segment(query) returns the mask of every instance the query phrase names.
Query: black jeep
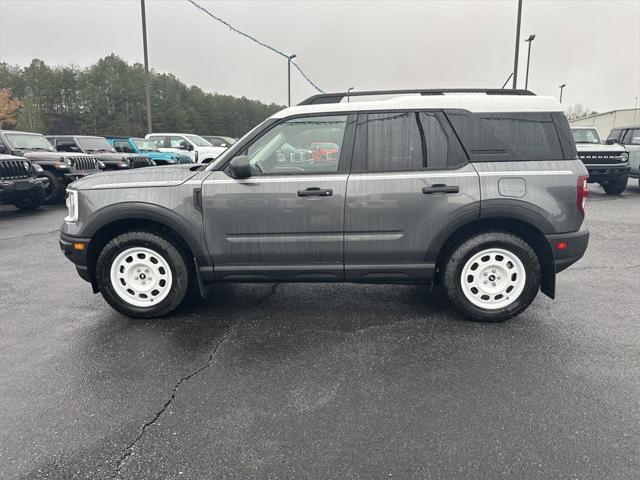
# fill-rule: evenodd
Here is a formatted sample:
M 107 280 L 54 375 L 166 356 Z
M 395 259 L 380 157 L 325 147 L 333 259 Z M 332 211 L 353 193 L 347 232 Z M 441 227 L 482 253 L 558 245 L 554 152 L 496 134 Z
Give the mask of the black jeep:
M 42 201 L 44 191 L 48 183 L 47 178 L 38 178 L 36 174 L 41 173 L 42 168 L 33 164 L 25 158 L 11 155 L 0 154 L 0 203 L 13 204 L 17 207 L 24 210 L 34 210 L 38 208 Z
M 56 149 L 61 152 L 86 153 L 94 156 L 105 165 L 106 170 L 119 170 L 152 166 L 156 164 L 146 156 L 137 154 L 128 154 L 118 153 L 114 148 L 104 137 L 94 136 L 72 135 L 53 135 L 47 137 Z
M 76 180 L 101 171 L 99 163 L 93 156 L 80 153 L 73 154 L 57 152 L 43 135 L 36 133 L 5 130 L 0 130 L 0 153 L 4 153 L 27 158 L 34 164 L 40 166 L 42 170 L 38 175 L 47 179 L 47 186 L 43 194 L 42 202 L 50 204 L 59 202 L 64 198 L 67 185 Z

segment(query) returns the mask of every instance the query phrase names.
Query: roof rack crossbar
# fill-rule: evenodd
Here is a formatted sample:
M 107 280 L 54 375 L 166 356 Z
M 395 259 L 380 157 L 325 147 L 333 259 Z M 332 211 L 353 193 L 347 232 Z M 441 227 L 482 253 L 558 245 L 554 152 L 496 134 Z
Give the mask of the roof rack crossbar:
M 431 95 L 441 95 L 459 93 L 483 93 L 489 95 L 536 95 L 529 90 L 519 89 L 499 89 L 491 88 L 487 89 L 479 88 L 449 88 L 447 89 L 419 89 L 387 90 L 359 91 L 332 93 L 316 94 L 302 101 L 297 105 L 307 105 L 320 104 L 339 103 L 346 97 L 389 95 L 419 94 L 424 96 Z

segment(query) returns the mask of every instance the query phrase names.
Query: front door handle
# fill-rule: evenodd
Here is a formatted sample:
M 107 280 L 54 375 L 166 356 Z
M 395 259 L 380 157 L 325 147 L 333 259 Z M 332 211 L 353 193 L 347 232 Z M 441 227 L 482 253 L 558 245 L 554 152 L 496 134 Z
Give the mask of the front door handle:
M 333 195 L 333 189 L 323 189 L 316 187 L 311 187 L 304 190 L 298 190 L 296 194 L 300 197 L 320 196 L 324 197 Z
M 459 193 L 459 186 L 455 185 L 456 186 L 451 186 L 443 184 L 435 184 L 428 187 L 422 187 L 422 194 L 445 193 Z

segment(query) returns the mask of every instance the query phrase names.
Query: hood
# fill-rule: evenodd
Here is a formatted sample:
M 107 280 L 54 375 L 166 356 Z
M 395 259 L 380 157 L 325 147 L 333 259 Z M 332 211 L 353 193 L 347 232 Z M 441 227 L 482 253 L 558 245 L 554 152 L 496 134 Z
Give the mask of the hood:
M 180 185 L 198 173 L 200 169 L 194 169 L 192 172 L 193 165 L 178 165 L 174 166 L 148 167 L 141 169 L 115 171 L 108 171 L 88 176 L 72 183 L 71 188 L 77 190 L 89 190 L 123 188 L 149 188 L 168 187 Z
M 63 152 L 52 151 L 48 152 L 42 151 L 26 151 L 22 150 L 22 155 L 27 158 L 33 161 L 64 161 L 65 158 L 82 156 L 84 157 L 88 157 L 88 155 L 82 153 L 78 154 Z
M 578 143 L 576 143 L 576 147 L 578 152 L 618 152 L 622 153 L 627 151 L 624 147 L 618 144 L 610 144 L 612 145 L 604 144 Z

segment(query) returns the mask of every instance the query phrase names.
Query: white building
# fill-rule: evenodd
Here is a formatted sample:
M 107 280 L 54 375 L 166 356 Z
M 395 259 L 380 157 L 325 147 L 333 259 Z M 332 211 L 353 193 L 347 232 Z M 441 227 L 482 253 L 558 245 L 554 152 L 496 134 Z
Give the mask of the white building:
M 596 128 L 600 137 L 604 140 L 612 129 L 616 127 L 620 127 L 636 125 L 640 125 L 640 107 L 633 109 L 615 110 L 610 112 L 592 115 L 573 120 L 569 120 L 570 126 L 591 126 Z

